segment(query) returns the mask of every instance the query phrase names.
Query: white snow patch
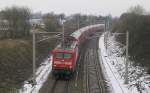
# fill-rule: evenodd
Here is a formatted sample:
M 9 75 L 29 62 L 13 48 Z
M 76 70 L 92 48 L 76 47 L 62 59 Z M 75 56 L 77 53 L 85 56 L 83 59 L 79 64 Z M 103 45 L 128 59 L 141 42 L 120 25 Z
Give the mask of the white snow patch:
M 150 93 L 150 75 L 147 74 L 145 70 L 146 70 L 145 68 L 138 66 L 134 66 L 134 64 L 133 62 L 129 62 L 129 84 L 124 84 L 125 70 L 125 57 L 121 54 L 125 51 L 125 47 L 123 47 L 123 45 L 115 41 L 115 36 L 109 36 L 109 38 L 107 38 L 107 48 L 106 50 L 106 46 L 104 38 L 104 35 L 102 35 L 99 41 L 100 53 L 100 57 L 105 68 L 106 68 L 106 72 L 110 81 L 110 86 L 111 84 L 115 93 Z M 121 45 L 122 47 L 122 48 L 120 47 Z
M 48 76 L 52 69 L 52 63 L 51 58 L 47 58 L 45 61 L 45 63 L 44 61 L 38 69 L 37 68 L 36 75 L 36 82 L 37 84 L 33 86 L 32 85 L 27 83 L 27 81 L 25 81 L 25 84 L 24 84 L 22 89 L 20 89 L 20 93 L 38 93 L 40 89 L 46 80 L 47 80 Z
M 99 55 L 101 59 L 102 64 L 105 64 L 103 66 L 105 67 L 106 73 L 108 77 L 109 81 L 110 86 L 109 84 L 110 88 L 112 85 L 113 90 L 110 90 L 111 93 L 128 93 L 128 89 L 126 87 L 122 87 L 120 83 L 121 82 L 123 81 L 118 81 L 118 75 L 114 73 L 118 72 L 116 71 L 115 70 L 111 64 L 110 65 L 110 60 L 106 57 L 108 57 L 104 43 L 104 35 L 102 35 L 99 41 L 100 55 Z M 112 70 L 113 68 L 113 72 Z

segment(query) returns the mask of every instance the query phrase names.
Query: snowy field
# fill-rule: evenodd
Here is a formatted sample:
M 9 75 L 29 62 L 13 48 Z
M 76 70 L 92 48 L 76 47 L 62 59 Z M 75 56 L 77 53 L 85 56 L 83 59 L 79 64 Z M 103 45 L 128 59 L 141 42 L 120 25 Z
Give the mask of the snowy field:
M 115 38 L 114 36 L 110 36 L 107 40 L 107 50 L 106 48 L 106 44 L 104 40 L 104 36 L 103 34 L 99 41 L 99 45 L 100 49 L 99 54 L 100 52 L 100 60 L 102 60 L 102 63 L 100 64 L 103 64 L 106 70 L 107 76 L 109 81 L 108 81 L 113 90 L 112 93 L 150 93 L 150 75 L 148 75 L 143 67 L 138 66 L 134 66 L 133 63 L 134 62 L 129 62 L 129 82 L 126 86 L 126 84 L 124 84 L 125 70 L 125 58 L 122 56 L 121 56 L 124 51 L 125 51 L 125 47 L 119 47 L 123 45 L 120 45 L 117 41 L 116 43 Z

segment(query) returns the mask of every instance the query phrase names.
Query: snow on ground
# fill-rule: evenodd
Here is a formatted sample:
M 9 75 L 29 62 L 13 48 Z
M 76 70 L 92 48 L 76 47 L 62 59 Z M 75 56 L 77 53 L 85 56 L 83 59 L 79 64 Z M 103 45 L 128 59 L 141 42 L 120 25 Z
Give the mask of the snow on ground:
M 118 77 L 119 75 L 117 73 L 116 68 L 115 70 L 110 62 L 110 59 L 108 57 L 104 43 L 104 35 L 102 35 L 99 41 L 99 45 L 100 49 L 99 54 L 100 52 L 100 59 L 102 63 L 105 68 L 107 74 L 106 78 L 108 76 L 109 87 L 111 87 L 112 85 L 113 90 L 112 91 L 110 90 L 111 93 L 128 93 L 128 89 L 121 86 L 120 82 L 121 82 L 123 81 L 118 81 Z
M 121 56 L 124 51 L 125 51 L 125 47 L 119 47 L 123 45 L 119 45 L 121 44 L 115 41 L 115 36 L 110 36 L 107 40 L 107 50 L 106 47 L 106 41 L 104 39 L 104 35 L 102 35 L 99 41 L 100 53 L 100 60 L 102 60 L 102 63 L 100 64 L 103 64 L 106 70 L 106 72 L 108 76 L 110 87 L 111 85 L 115 93 L 150 93 L 150 75 L 148 75 L 143 67 L 138 66 L 134 66 L 133 62 L 129 62 L 129 84 L 124 84 L 125 70 L 125 57 Z
M 50 72 L 51 72 L 52 66 L 51 68 L 52 61 L 51 63 L 51 58 L 47 58 L 45 61 L 45 63 L 44 61 L 38 69 L 37 68 L 36 75 L 36 82 L 37 84 L 33 86 L 32 85 L 27 83 L 27 81 L 25 82 L 22 88 L 21 90 L 20 88 L 20 93 L 38 93 L 39 90 L 47 79 Z

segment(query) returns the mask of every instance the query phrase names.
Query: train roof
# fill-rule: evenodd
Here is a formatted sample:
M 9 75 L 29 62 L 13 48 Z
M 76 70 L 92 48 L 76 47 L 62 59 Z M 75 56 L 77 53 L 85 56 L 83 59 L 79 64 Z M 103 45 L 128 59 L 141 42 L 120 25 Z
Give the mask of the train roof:
M 87 26 L 77 30 L 71 34 L 71 36 L 76 38 L 77 40 L 83 32 L 89 30 L 90 28 L 101 27 L 105 25 L 103 24 L 97 24 L 93 25 Z
M 68 36 L 64 38 L 64 42 L 62 42 L 58 45 L 56 47 L 53 51 L 54 52 L 73 52 L 76 46 L 77 46 L 77 42 L 76 38 L 71 36 Z
M 57 45 L 57 47 L 53 50 L 58 51 L 74 51 L 74 50 L 77 45 L 77 41 L 72 41 L 71 43 L 65 44 L 62 42 L 61 44 Z
M 54 48 L 53 53 L 61 52 L 66 53 L 73 53 L 75 51 L 73 50 L 69 50 L 59 49 L 55 49 Z
M 65 45 L 65 41 L 58 45 L 57 46 L 53 51 L 54 52 L 64 52 L 73 53 L 71 52 L 76 51 L 74 50 L 78 43 L 78 40 L 80 36 L 83 32 L 88 30 L 92 28 L 99 27 L 101 27 L 105 25 L 103 24 L 95 24 L 97 25 L 92 25 L 81 28 L 82 29 L 77 30 L 71 34 L 71 35 L 66 37 L 65 40 L 71 40 L 68 42 L 71 42 L 67 44 L 67 42 Z

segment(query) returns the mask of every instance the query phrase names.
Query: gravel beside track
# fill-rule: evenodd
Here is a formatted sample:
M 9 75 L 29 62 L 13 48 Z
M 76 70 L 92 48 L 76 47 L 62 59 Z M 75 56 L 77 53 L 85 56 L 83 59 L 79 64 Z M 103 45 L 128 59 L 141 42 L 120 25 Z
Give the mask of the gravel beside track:
M 55 81 L 51 90 L 49 93 L 68 93 L 69 81 L 59 80 L 55 80 Z

